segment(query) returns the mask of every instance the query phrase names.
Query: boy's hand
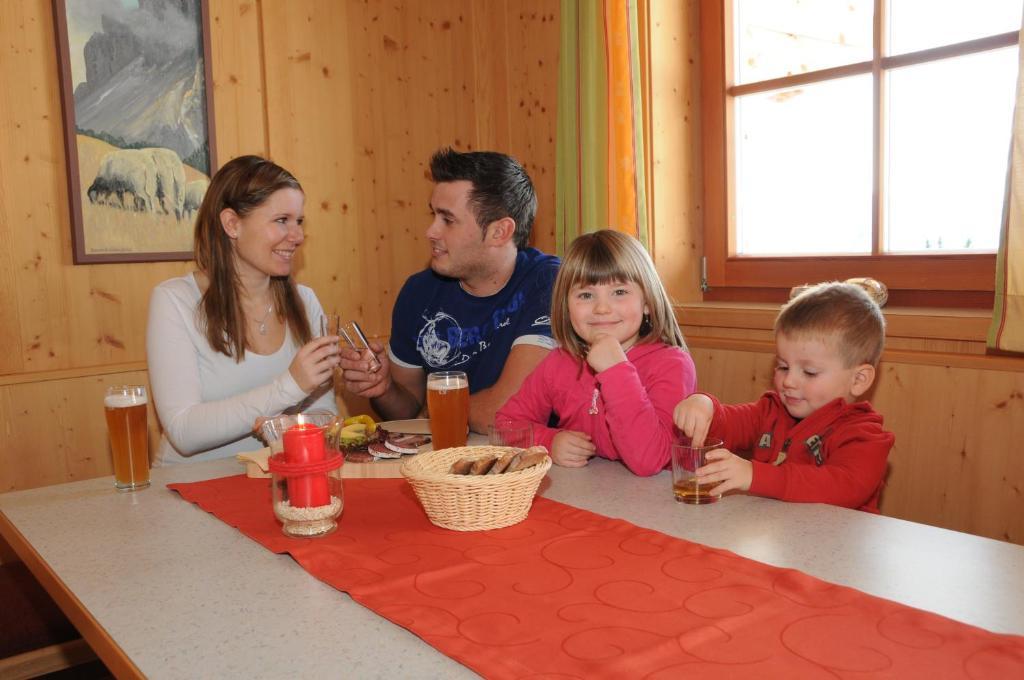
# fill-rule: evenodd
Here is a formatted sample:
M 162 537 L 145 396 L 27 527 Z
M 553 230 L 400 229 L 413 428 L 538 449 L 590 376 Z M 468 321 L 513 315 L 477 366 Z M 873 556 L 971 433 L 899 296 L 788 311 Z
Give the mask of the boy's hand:
M 628 359 L 620 343 L 612 335 L 602 334 L 598 336 L 590 347 L 586 358 L 587 362 L 596 372 L 600 372 Z
M 748 491 L 752 482 L 752 466 L 751 462 L 732 453 L 726 449 L 720 448 L 708 452 L 705 457 L 707 462 L 704 466 L 696 470 L 696 475 L 700 484 L 712 484 L 716 482 L 721 482 L 711 490 L 717 495 L 732 490 Z
M 713 402 L 708 396 L 701 394 L 693 394 L 682 401 L 676 406 L 673 419 L 676 426 L 690 438 L 692 446 L 698 447 L 703 445 L 712 421 L 714 412 Z
M 554 463 L 566 467 L 582 467 L 586 465 L 591 457 L 595 455 L 596 447 L 591 441 L 590 436 L 583 432 L 564 430 L 555 435 L 552 441 L 551 456 Z

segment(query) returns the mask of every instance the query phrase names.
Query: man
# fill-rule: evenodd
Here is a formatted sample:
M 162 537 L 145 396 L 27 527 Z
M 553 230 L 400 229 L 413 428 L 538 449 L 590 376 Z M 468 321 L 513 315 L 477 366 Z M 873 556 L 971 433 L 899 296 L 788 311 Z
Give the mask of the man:
M 386 419 L 414 418 L 424 406 L 427 373 L 444 370 L 466 371 L 470 385 L 470 428 L 485 433 L 496 412 L 554 346 L 550 325 L 551 291 L 560 260 L 527 246 L 537 204 L 532 182 L 523 167 L 511 157 L 496 152 L 458 152 L 449 148 L 436 152 L 429 163 L 434 186 L 429 205 L 433 219 L 426 232 L 431 248 L 430 268 L 409 277 L 399 294 L 393 310 L 391 335 L 386 354 L 380 344 L 370 345 L 381 365 L 373 372 L 370 355 L 344 349 L 341 361 L 345 388 L 353 394 L 370 398 L 374 409 Z

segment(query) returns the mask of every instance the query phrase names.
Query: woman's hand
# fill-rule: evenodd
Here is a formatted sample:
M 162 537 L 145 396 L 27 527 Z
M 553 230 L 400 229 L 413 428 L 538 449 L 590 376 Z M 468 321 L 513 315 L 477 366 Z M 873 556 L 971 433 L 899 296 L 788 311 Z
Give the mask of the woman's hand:
M 600 372 L 627 360 L 624 350 L 616 338 L 608 334 L 601 334 L 596 337 L 594 342 L 590 347 L 585 360 L 596 372 Z
M 553 462 L 563 467 L 584 467 L 595 454 L 596 448 L 592 442 L 590 436 L 583 432 L 564 430 L 555 435 L 552 442 L 551 455 Z
M 712 450 L 705 455 L 706 464 L 695 471 L 698 482 L 702 485 L 710 485 L 719 482 L 711 491 L 717 495 L 732 490 L 748 491 L 752 482 L 752 472 L 753 468 L 751 462 L 732 453 L 726 449 L 722 448 Z
M 693 394 L 682 401 L 676 406 L 673 419 L 676 427 L 690 437 L 692 446 L 698 447 L 703 445 L 712 421 L 714 412 L 713 402 L 708 396 L 701 394 Z
M 341 349 L 340 362 L 345 389 L 352 394 L 367 398 L 374 398 L 379 397 L 386 393 L 391 385 L 391 369 L 388 354 L 380 343 L 370 342 L 370 347 L 374 356 L 370 357 L 370 350 L 359 351 L 351 348 Z M 373 357 L 377 359 L 380 367 L 373 371 Z
M 301 389 L 308 394 L 331 379 L 335 368 L 339 363 L 339 336 L 323 336 L 314 339 L 299 349 L 289 366 L 290 374 Z

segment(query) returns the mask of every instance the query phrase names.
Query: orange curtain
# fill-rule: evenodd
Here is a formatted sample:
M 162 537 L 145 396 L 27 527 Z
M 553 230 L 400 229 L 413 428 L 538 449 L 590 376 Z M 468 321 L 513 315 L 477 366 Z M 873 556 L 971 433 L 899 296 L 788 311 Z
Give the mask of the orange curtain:
M 562 253 L 575 236 L 602 228 L 611 228 L 633 235 L 647 245 L 649 229 L 647 201 L 643 92 L 641 57 L 640 13 L 637 0 L 562 0 L 556 192 L 556 235 L 558 252 Z

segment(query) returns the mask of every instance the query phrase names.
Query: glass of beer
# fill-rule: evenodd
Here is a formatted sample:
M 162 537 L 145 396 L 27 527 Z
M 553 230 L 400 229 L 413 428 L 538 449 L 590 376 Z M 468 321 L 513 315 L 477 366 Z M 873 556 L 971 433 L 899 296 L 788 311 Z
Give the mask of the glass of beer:
M 132 491 L 150 486 L 150 473 L 148 443 L 147 412 L 147 396 L 146 387 L 139 385 L 124 385 L 107 388 L 104 401 L 106 421 L 112 450 L 115 481 L 115 487 L 120 491 Z
M 469 381 L 465 372 L 457 371 L 444 371 L 427 374 L 427 406 L 430 417 L 432 444 L 434 450 L 465 446 L 467 441 L 468 431 L 469 397 Z
M 706 464 L 706 454 L 714 449 L 721 448 L 724 443 L 720 440 L 707 439 L 703 446 L 695 447 L 687 438 L 680 442 L 672 444 L 671 452 L 673 488 L 676 501 L 688 504 L 707 504 L 716 502 L 722 495 L 713 493 L 711 489 L 719 483 L 717 481 L 711 485 L 698 483 L 695 471 Z

